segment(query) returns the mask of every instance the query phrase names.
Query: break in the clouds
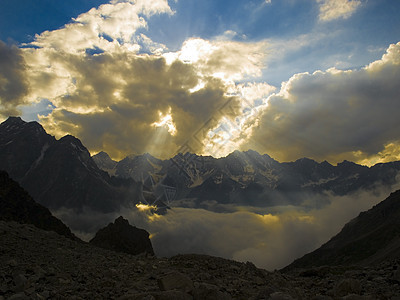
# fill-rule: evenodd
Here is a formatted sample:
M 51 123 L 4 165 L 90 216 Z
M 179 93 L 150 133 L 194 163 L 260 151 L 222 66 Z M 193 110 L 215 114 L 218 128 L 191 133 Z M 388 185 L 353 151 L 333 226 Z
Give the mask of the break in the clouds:
M 297 159 L 299 154 L 319 160 L 327 159 L 333 162 L 338 162 L 346 158 L 357 161 L 364 160 L 374 157 L 373 162 L 383 161 L 384 157 L 379 158 L 375 155 L 383 151 L 387 156 L 389 151 L 396 153 L 399 140 L 398 129 L 400 125 L 400 120 L 397 116 L 400 106 L 400 85 L 400 43 L 391 45 L 381 59 L 357 70 L 339 70 L 334 68 L 323 71 L 296 74 L 281 86 L 280 92 L 272 95 L 268 99 L 268 103 L 260 114 L 257 125 L 254 129 L 250 145 L 259 151 L 268 153 L 277 159 L 285 161 Z

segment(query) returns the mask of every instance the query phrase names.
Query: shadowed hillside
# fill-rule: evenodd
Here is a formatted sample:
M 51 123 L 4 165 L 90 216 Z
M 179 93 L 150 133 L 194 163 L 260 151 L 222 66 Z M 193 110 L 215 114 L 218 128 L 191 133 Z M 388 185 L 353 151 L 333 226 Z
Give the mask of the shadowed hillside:
M 339 233 L 326 243 L 316 250 L 296 260 L 284 269 L 285 270 L 315 266 L 330 265 L 367 265 L 400 258 L 400 189 L 392 194 L 386 199 L 367 211 L 359 214 L 359 216 L 347 223 Z

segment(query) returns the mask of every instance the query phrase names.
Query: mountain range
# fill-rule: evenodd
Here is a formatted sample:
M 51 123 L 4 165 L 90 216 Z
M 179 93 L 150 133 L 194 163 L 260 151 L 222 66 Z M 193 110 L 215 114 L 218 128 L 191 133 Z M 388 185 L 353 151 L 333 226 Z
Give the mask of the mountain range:
M 111 159 L 107 153 L 101 152 L 91 157 L 89 152 L 80 140 L 70 135 L 65 136 L 58 140 L 48 134 L 38 122 L 25 122 L 18 117 L 10 117 L 0 125 L 0 169 L 7 171 L 11 178 L 20 183 L 36 201 L 51 209 L 67 208 L 80 211 L 86 208 L 102 212 L 118 211 L 123 206 L 131 207 L 140 202 L 165 207 L 174 206 L 200 208 L 217 211 L 226 211 L 230 205 L 238 206 L 242 205 L 264 207 L 279 205 L 299 205 L 313 208 L 325 205 L 324 198 L 317 198 L 310 204 L 310 195 L 329 193 L 335 195 L 347 195 L 360 189 L 373 192 L 375 188 L 383 186 L 391 187 L 398 182 L 397 175 L 400 170 L 400 162 L 383 163 L 368 167 L 345 161 L 334 166 L 325 161 L 320 163 L 310 159 L 303 158 L 293 162 L 278 162 L 266 154 L 262 155 L 252 150 L 241 152 L 237 150 L 225 157 L 217 158 L 187 153 L 180 153 L 167 160 L 160 160 L 147 153 L 142 155 L 131 155 L 118 162 Z
M 383 186 L 390 187 L 398 182 L 397 177 L 400 167 L 400 162 L 383 163 L 368 167 L 345 161 L 334 166 L 325 161 L 321 163 L 305 158 L 300 159 L 294 162 L 280 163 L 266 154 L 262 155 L 252 150 L 242 152 L 235 151 L 227 156 L 218 159 L 208 156 L 200 156 L 188 153 L 184 154 L 180 153 L 168 160 L 160 160 L 147 153 L 142 155 L 129 156 L 118 162 L 111 159 L 105 151 L 92 156 L 98 167 L 119 178 L 131 178 L 144 184 L 144 190 L 149 189 L 155 191 L 159 199 L 171 206 L 192 207 L 199 207 L 214 210 L 221 209 L 221 205 L 225 204 L 259 206 L 263 207 L 277 205 L 313 205 L 320 206 L 324 205 L 322 198 L 311 204 L 307 202 L 311 195 L 327 193 L 340 196 L 350 194 L 361 189 L 373 192 L 377 188 Z

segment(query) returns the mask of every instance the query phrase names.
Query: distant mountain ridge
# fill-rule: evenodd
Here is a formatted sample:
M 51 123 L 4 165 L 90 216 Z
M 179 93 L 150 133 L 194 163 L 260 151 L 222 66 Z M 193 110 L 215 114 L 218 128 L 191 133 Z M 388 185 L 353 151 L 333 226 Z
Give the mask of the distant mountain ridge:
M 78 139 L 70 135 L 65 136 L 58 140 L 46 133 L 42 126 L 36 122 L 24 122 L 20 117 L 10 117 L 0 125 L 0 168 L 8 172 L 12 178 L 21 184 L 35 200 L 51 209 L 68 208 L 76 210 L 82 210 L 86 208 L 102 212 L 109 212 L 117 210 L 121 206 L 130 206 L 140 201 L 137 195 L 140 195 L 141 185 L 130 179 L 110 177 L 108 173 L 99 169 L 87 150 Z
M 218 159 L 208 156 L 200 156 L 188 153 L 184 154 L 179 154 L 168 160 L 161 160 L 153 157 L 149 154 L 128 157 L 118 162 L 114 162 L 112 170 L 103 169 L 119 177 L 130 178 L 144 182 L 150 178 L 154 185 L 160 184 L 175 188 L 174 202 L 182 206 L 201 207 L 213 200 L 221 204 L 265 206 L 291 204 L 298 205 L 307 200 L 308 194 L 323 193 L 327 192 L 336 195 L 345 195 L 363 189 L 373 191 L 375 187 L 383 186 L 390 187 L 398 182 L 397 176 L 400 170 L 400 162 L 378 164 L 372 167 L 368 167 L 345 161 L 334 166 L 325 161 L 321 163 L 305 158 L 292 162 L 280 163 L 266 154 L 261 155 L 255 151 L 250 150 L 243 152 L 235 151 L 227 156 Z M 95 162 L 99 162 L 104 153 L 93 156 Z M 101 169 L 103 165 L 99 163 L 98 165 Z

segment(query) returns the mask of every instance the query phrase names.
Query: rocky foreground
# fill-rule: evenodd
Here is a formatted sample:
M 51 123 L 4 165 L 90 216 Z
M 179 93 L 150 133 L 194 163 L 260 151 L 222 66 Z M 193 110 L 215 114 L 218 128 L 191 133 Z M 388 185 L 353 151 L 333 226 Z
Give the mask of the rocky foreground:
M 170 258 L 158 258 L 147 255 L 134 256 L 102 249 L 89 244 L 74 241 L 51 231 L 43 231 L 31 225 L 0 221 L 0 299 L 159 299 L 163 300 L 196 299 L 346 299 L 400 299 L 400 266 L 397 262 L 380 264 L 376 267 L 321 267 L 314 269 L 293 270 L 288 273 L 270 272 L 257 268 L 251 263 L 241 263 L 219 258 L 201 255 L 181 255 Z

